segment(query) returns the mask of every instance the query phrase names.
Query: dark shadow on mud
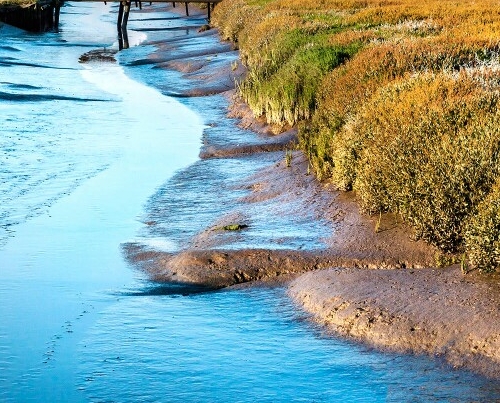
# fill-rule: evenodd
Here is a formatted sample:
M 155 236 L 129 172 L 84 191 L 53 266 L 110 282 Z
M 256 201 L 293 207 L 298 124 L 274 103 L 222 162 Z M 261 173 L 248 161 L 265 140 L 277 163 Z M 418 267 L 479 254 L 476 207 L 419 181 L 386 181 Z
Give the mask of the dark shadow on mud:
M 148 283 L 143 287 L 119 292 L 112 294 L 119 296 L 143 297 L 154 296 L 185 296 L 208 293 L 217 291 L 217 289 L 200 285 L 181 283 Z

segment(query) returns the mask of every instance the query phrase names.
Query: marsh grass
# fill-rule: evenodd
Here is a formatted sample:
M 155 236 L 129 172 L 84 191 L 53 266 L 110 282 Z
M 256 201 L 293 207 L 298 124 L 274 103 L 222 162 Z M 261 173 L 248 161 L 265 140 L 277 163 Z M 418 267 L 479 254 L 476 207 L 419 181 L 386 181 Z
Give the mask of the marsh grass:
M 214 21 L 225 38 L 232 40 L 238 45 L 249 74 L 240 86 L 241 94 L 256 115 L 263 116 L 276 126 L 298 125 L 301 148 L 307 153 L 312 171 L 322 180 L 331 182 L 340 189 L 357 191 L 363 210 L 380 216 L 381 212 L 394 212 L 413 226 L 416 238 L 423 238 L 446 253 L 465 253 L 464 267 L 489 271 L 500 269 L 500 119 L 499 104 L 500 82 L 500 14 L 496 13 L 497 2 L 490 0 L 423 0 L 418 2 L 407 0 L 381 1 L 373 0 L 226 0 L 217 6 Z
M 295 125 L 298 121 L 311 118 L 316 106 L 316 93 L 323 78 L 326 74 L 349 58 L 358 49 L 354 45 L 349 47 L 325 46 L 311 42 L 299 48 L 273 73 L 268 75 L 263 79 L 260 74 L 250 74 L 248 79 L 243 82 L 241 88 L 245 99 L 256 116 L 265 115 L 269 123 L 276 124 L 286 123 L 290 125 Z

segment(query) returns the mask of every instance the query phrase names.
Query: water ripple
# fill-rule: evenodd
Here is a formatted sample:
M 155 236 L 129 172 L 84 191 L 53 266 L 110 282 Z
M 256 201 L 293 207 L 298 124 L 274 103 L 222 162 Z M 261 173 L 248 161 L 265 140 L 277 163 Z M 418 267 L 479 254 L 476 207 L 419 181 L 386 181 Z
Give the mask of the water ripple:
M 281 290 L 256 289 L 191 295 L 177 298 L 167 295 L 147 296 L 143 298 L 123 298 L 104 313 L 81 346 L 80 388 L 92 401 L 143 402 L 369 402 L 490 402 L 500 399 L 500 388 L 487 380 L 459 371 L 450 371 L 444 364 L 423 358 L 379 353 L 345 342 L 320 336 L 316 330 L 301 323 Z
M 0 66 L 8 67 L 15 66 L 30 67 L 47 69 L 66 70 L 77 70 L 77 68 L 63 67 L 60 66 L 46 65 L 35 63 L 22 62 L 18 61 L 13 61 L 17 59 L 9 58 L 3 58 L 0 62 Z M 7 61 L 10 59 L 12 61 Z
M 147 284 L 141 287 L 134 287 L 133 289 L 121 291 L 112 294 L 118 296 L 141 297 L 164 296 L 186 296 L 195 294 L 210 293 L 215 291 L 210 288 L 191 284 L 179 283 L 171 283 L 161 284 L 148 282 Z

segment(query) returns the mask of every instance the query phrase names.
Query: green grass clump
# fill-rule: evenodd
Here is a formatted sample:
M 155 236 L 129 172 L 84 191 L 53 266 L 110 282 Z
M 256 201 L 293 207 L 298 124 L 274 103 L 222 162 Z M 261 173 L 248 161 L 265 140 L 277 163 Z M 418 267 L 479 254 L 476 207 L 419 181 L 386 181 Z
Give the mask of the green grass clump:
M 266 36 L 260 38 L 261 43 L 259 47 L 250 51 L 244 52 L 242 57 L 246 65 L 251 66 L 250 76 L 253 81 L 264 80 L 269 77 L 282 67 L 285 62 L 299 49 L 310 43 L 315 44 L 307 33 L 306 35 L 300 28 L 290 29 L 277 25 L 272 31 L 267 33 Z M 246 38 L 242 41 L 251 40 L 254 38 Z M 273 23 L 274 19 L 269 21 Z
M 276 5 L 276 1 L 264 2 L 243 2 L 238 0 L 234 3 L 221 3 L 217 8 L 214 18 L 214 23 L 222 31 L 224 38 L 232 40 L 240 46 L 240 57 L 249 70 L 248 76 L 240 86 L 241 95 L 247 101 L 255 115 L 265 115 L 268 122 L 278 126 L 293 125 L 301 120 L 310 118 L 315 110 L 317 89 L 326 74 L 357 52 L 360 46 L 360 42 L 337 45 L 330 42 L 331 36 L 346 29 L 337 13 L 333 11 L 323 12 L 313 9 L 297 10 L 280 5 L 270 11 L 270 5 Z M 251 6 L 252 12 L 247 15 L 246 11 Z
M 358 47 L 354 45 L 346 47 L 316 45 L 311 42 L 295 50 L 293 55 L 272 74 L 267 77 L 252 74 L 240 85 L 243 96 L 256 116 L 265 115 L 268 122 L 277 125 L 285 123 L 292 125 L 301 120 L 311 118 L 316 105 L 316 96 L 317 90 L 324 76 L 330 71 L 341 64 L 357 51 Z

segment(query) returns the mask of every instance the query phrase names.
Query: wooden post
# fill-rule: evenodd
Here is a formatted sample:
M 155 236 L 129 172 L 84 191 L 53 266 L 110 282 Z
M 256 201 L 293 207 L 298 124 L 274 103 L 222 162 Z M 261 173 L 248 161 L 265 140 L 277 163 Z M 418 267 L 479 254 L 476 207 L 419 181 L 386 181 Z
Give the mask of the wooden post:
M 37 31 L 42 32 L 44 31 L 43 16 L 41 5 L 37 4 L 36 7 L 37 15 L 39 30 Z
M 211 14 L 211 4 L 209 3 L 207 3 L 208 15 L 208 22 L 210 22 Z
M 124 10 L 123 19 L 121 27 L 122 31 L 127 29 L 127 25 L 130 11 L 131 5 L 131 1 L 126 1 L 124 6 Z
M 54 11 L 54 27 L 57 32 L 59 28 L 60 10 L 60 4 L 61 3 L 57 2 Z
M 128 49 L 129 47 L 128 33 L 126 27 L 119 32 L 119 50 Z
M 190 16 L 189 15 L 188 3 L 186 2 L 185 4 L 186 16 Z
M 121 34 L 122 20 L 123 18 L 124 6 L 123 2 L 120 2 L 119 7 L 118 15 L 117 20 L 117 29 L 120 34 Z

